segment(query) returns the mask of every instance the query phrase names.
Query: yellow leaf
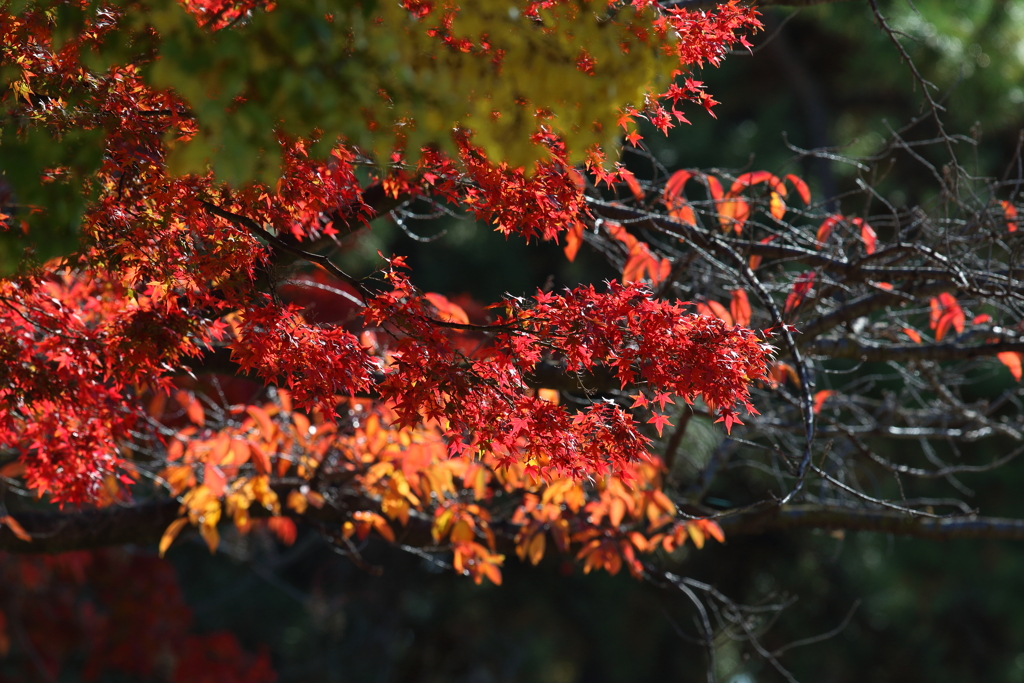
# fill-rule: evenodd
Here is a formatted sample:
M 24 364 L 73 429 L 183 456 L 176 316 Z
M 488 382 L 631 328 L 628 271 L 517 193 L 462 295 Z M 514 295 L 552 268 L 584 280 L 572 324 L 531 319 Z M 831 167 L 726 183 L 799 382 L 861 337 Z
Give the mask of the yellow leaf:
M 394 533 L 387 521 L 378 515 L 374 518 L 373 525 L 374 529 L 386 540 L 393 543 L 395 540 Z
M 450 539 L 452 543 L 469 542 L 474 539 L 474 534 L 470 525 L 464 520 L 459 520 L 454 526 L 450 535 Z
M 201 536 L 206 543 L 209 549 L 211 554 L 215 554 L 217 548 L 219 544 L 219 533 L 215 524 L 202 523 L 199 528 Z
M 181 517 L 170 524 L 165 531 L 162 536 L 159 543 L 159 556 L 162 558 L 184 526 L 188 523 L 187 517 Z
M 528 554 L 531 564 L 536 565 L 540 562 L 543 557 L 545 549 L 545 535 L 542 533 L 537 533 L 532 538 L 529 545 Z
M 686 526 L 689 535 L 698 549 L 702 549 L 705 541 L 704 531 L 696 524 L 692 522 L 687 522 Z
M 294 511 L 298 514 L 302 516 L 308 507 L 308 500 L 299 490 L 293 490 L 288 494 L 286 506 Z

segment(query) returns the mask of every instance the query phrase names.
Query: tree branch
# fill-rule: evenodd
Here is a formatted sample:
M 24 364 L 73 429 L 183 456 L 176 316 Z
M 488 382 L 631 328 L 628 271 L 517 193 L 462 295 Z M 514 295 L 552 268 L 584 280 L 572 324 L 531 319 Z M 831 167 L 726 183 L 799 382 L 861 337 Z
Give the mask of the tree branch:
M 933 540 L 947 540 L 969 538 L 1007 540 L 1024 540 L 1024 520 L 975 516 L 939 517 L 914 517 L 898 512 L 845 507 L 835 507 L 810 505 L 772 507 L 766 511 L 736 515 L 718 520 L 726 535 L 753 535 L 801 529 L 815 529 L 877 532 Z
M 811 505 L 792 505 L 722 517 L 718 521 L 727 536 L 754 535 L 805 529 L 817 529 L 877 532 L 933 540 L 949 540 L 963 538 L 1007 540 L 1024 540 L 1024 520 L 975 516 L 941 517 L 914 517 L 901 512 Z M 167 526 L 178 517 L 179 503 L 173 499 L 75 512 L 19 512 L 14 517 L 33 538 L 31 543 L 20 540 L 6 525 L 0 529 L 0 551 L 24 553 L 55 553 L 122 545 L 152 545 L 157 543 Z M 292 517 L 320 526 L 339 527 L 355 510 L 374 510 L 379 507 L 374 500 L 350 494 L 335 494 L 322 509 L 309 508 L 304 515 Z M 401 544 L 413 547 L 427 547 L 434 544 L 430 531 L 431 521 L 413 516 L 405 527 L 395 525 L 396 537 Z M 295 486 L 275 486 L 282 498 Z M 253 507 L 251 513 L 255 516 L 268 516 L 268 512 Z
M 833 358 L 847 358 L 870 362 L 921 360 L 943 361 L 962 360 L 981 357 L 992 356 L 1005 351 L 1024 352 L 1024 341 L 1004 341 L 975 345 L 968 345 L 956 343 L 918 344 L 881 344 L 857 340 L 849 337 L 838 339 L 818 339 L 804 347 L 808 353 Z

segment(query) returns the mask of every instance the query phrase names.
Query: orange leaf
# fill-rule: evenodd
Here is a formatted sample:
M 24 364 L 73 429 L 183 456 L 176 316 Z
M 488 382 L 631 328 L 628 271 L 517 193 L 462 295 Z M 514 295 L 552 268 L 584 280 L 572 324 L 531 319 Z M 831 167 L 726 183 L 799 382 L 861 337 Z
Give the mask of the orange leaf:
M 971 322 L 974 325 L 978 325 L 986 323 L 993 321 L 992 320 L 991 316 L 987 314 L 981 314 L 974 317 Z
M 935 340 L 940 341 L 945 335 L 945 334 L 949 329 L 953 322 L 953 316 L 949 313 L 945 313 L 940 317 L 935 330 Z
M 904 327 L 903 331 L 910 339 L 919 344 L 922 343 L 922 339 L 920 335 L 917 331 L 912 328 Z
M 231 439 L 230 461 L 222 464 L 238 467 L 249 461 L 251 452 L 247 442 L 239 439 Z
M 780 361 L 773 364 L 769 371 L 767 380 L 772 389 L 783 383 L 788 378 L 798 389 L 801 385 L 800 378 L 794 367 L 784 362 Z
M 584 177 L 577 168 L 569 167 L 568 173 L 574 184 L 579 190 L 584 190 L 586 186 L 586 182 Z
M 304 494 L 298 490 L 292 490 L 288 495 L 286 501 L 286 506 L 300 515 L 304 514 L 308 507 L 309 502 Z
M 182 517 L 172 522 L 166 529 L 161 538 L 159 544 L 159 556 L 162 558 L 184 526 L 188 523 L 188 517 Z
M 940 341 L 951 326 L 959 333 L 963 331 L 966 320 L 964 313 L 954 296 L 944 291 L 938 298 L 933 297 L 930 301 L 930 326 L 935 332 L 935 340 Z
M 657 276 L 652 275 L 652 284 L 657 285 L 666 280 L 671 273 L 671 263 L 670 259 L 666 258 L 661 260 L 658 270 Z
M 187 415 L 194 424 L 201 426 L 205 426 L 205 415 L 204 410 L 201 404 L 195 397 L 184 392 L 179 392 L 177 396 L 179 401 L 185 405 Z
M 622 225 L 616 222 L 606 220 L 604 224 L 610 236 L 625 244 L 632 254 L 633 249 L 639 242 L 637 238 L 628 233 Z
M 801 273 L 794 282 L 791 292 L 787 296 L 785 304 L 784 312 L 788 313 L 797 308 L 802 304 L 804 299 L 811 290 L 817 274 L 812 271 Z
M 791 182 L 805 204 L 810 204 L 811 196 L 807 183 L 797 176 L 793 174 L 787 174 L 784 179 Z
M 537 565 L 543 557 L 545 549 L 545 535 L 541 532 L 534 535 L 530 541 L 528 551 L 529 562 L 533 565 Z
M 835 393 L 833 390 L 823 390 L 817 392 L 814 397 L 814 401 L 813 410 L 814 414 L 819 414 L 826 400 Z
M 25 472 L 26 468 L 23 462 L 17 459 L 16 461 L 8 463 L 1 467 L 0 468 L 0 477 L 13 478 L 22 476 Z
M 936 329 L 939 320 L 942 314 L 942 307 L 937 297 L 932 297 L 930 300 L 930 308 L 929 323 L 930 329 Z
M 293 520 L 287 517 L 272 517 L 266 521 L 268 527 L 281 543 L 288 546 L 293 545 L 297 537 L 297 528 Z
M 663 196 L 665 204 L 671 207 L 675 205 L 677 199 L 681 196 L 683 188 L 688 180 L 694 176 L 690 171 L 680 170 L 672 174 L 666 184 L 664 189 Z
M 255 443 L 249 442 L 250 454 L 251 460 L 255 466 L 258 474 L 263 475 L 270 475 L 272 471 L 270 459 L 263 449 Z
M 212 446 L 210 451 L 207 455 L 205 459 L 207 463 L 211 463 L 215 465 L 221 465 L 226 464 L 226 460 L 231 446 L 231 441 L 230 437 L 227 433 L 221 432 L 212 442 Z
M 1013 204 L 1002 199 L 999 203 L 1003 209 L 1007 222 L 1008 232 L 1016 232 L 1018 228 L 1018 210 Z
M 820 249 L 828 240 L 833 231 L 836 224 L 843 220 L 843 216 L 838 214 L 834 214 L 825 219 L 820 226 L 816 234 L 817 248 Z
M 32 538 L 15 518 L 9 515 L 0 517 L 0 525 L 4 525 L 8 526 L 13 534 L 23 542 L 32 543 Z
M 730 313 L 735 324 L 748 327 L 750 323 L 752 312 L 748 297 L 746 293 L 743 289 L 735 289 L 731 294 Z
M 776 192 L 781 187 L 781 193 L 785 195 L 785 190 L 778 178 L 769 172 L 765 171 L 758 171 L 756 172 L 751 172 L 740 175 L 732 185 L 729 192 L 729 196 L 736 196 L 745 188 L 765 182 L 768 182 Z
M 623 283 L 628 283 L 641 280 L 643 279 L 643 274 L 647 267 L 650 257 L 649 253 L 645 253 L 638 249 L 625 263 L 621 277 Z
M 696 219 L 694 211 L 690 205 L 681 201 L 673 208 L 669 212 L 670 217 L 685 224 L 692 226 L 696 226 Z
M 856 226 L 860 228 L 861 234 L 861 239 L 865 245 L 865 250 L 868 255 L 872 254 L 876 251 L 877 235 L 871 226 L 860 218 L 854 218 L 852 222 Z
M 637 202 L 642 202 L 645 196 L 644 192 L 638 181 L 630 171 L 622 167 L 619 171 L 619 176 L 627 185 Z
M 727 232 L 731 227 L 736 234 L 740 234 L 746 222 L 750 215 L 750 209 L 748 203 L 741 199 L 727 199 L 719 206 L 719 219 L 723 232 Z
M 448 300 L 445 296 L 435 293 L 425 293 L 424 296 L 434 307 L 437 310 L 440 321 L 462 324 L 468 324 L 469 320 L 467 315 L 463 308 Z
M 1002 352 L 997 355 L 998 360 L 1006 366 L 1010 371 L 1015 380 L 1019 382 L 1022 377 L 1022 365 L 1021 354 L 1017 352 Z
M 713 300 L 709 300 L 706 305 L 707 308 L 710 314 L 724 321 L 727 325 L 732 325 L 734 322 L 731 314 L 723 305 L 718 302 Z M 698 304 L 698 311 L 700 311 L 700 304 Z
M 224 493 L 226 482 L 226 477 L 222 470 L 214 464 L 207 462 L 204 467 L 204 478 L 203 482 L 210 490 L 215 497 L 220 498 Z
M 246 407 L 246 412 L 254 419 L 259 426 L 260 432 L 265 439 L 272 439 L 276 430 L 276 426 L 271 419 L 270 415 L 261 407 L 251 405 Z
M 786 205 L 782 197 L 779 193 L 773 191 L 770 195 L 770 214 L 777 219 L 781 220 L 785 214 L 786 210 Z
M 965 315 L 960 307 L 956 298 L 951 294 L 945 292 L 939 295 L 939 300 L 942 305 L 952 316 L 952 324 L 958 333 L 964 332 L 963 331 L 966 320 Z
M 391 527 L 383 517 L 376 515 L 373 521 L 373 528 L 386 540 L 393 543 L 395 539 L 394 533 Z
M 719 180 L 715 176 L 706 175 L 704 178 L 709 190 L 709 192 L 713 200 L 718 201 L 723 198 L 724 194 L 722 186 Z
M 757 270 L 762 262 L 762 256 L 758 255 L 752 255 L 749 260 L 749 266 L 751 270 Z M 768 244 L 776 238 L 776 235 L 769 235 L 768 237 L 764 238 L 759 241 L 760 244 Z
M 583 236 L 584 226 L 582 222 L 576 221 L 573 226 L 566 232 L 566 245 L 564 249 L 564 253 L 570 262 L 574 261 L 579 249 L 583 242 Z
M 720 543 L 725 543 L 725 538 L 724 533 L 720 526 L 715 521 L 707 519 L 699 520 L 697 522 L 707 534 Z
M 211 555 L 215 553 L 220 541 L 219 533 L 215 524 L 201 524 L 199 528 L 200 534 L 207 545 Z
M 690 538 L 698 549 L 702 549 L 705 542 L 705 536 L 704 531 L 695 521 L 689 521 L 685 524 Z
M 548 389 L 542 388 L 537 390 L 537 397 L 542 400 L 555 405 L 559 405 L 560 401 L 560 394 L 558 389 Z

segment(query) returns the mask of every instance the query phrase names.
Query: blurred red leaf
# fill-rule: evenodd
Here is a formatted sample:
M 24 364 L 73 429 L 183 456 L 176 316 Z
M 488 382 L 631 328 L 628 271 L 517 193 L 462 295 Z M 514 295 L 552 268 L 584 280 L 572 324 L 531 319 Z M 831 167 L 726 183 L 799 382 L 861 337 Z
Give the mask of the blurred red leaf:
M 566 233 L 566 245 L 564 248 L 564 253 L 570 262 L 574 261 L 579 249 L 583 242 L 584 224 L 580 221 L 576 221 L 573 226 Z
M 743 289 L 735 289 L 731 294 L 730 312 L 735 323 L 748 328 L 752 316 L 752 312 L 748 297 L 746 293 Z
M 622 167 L 619 171 L 619 176 L 627 185 L 637 202 L 642 202 L 645 197 L 645 194 L 640 184 L 632 172 Z
M 828 240 L 834 229 L 835 225 L 843 220 L 843 216 L 839 214 L 832 214 L 823 221 L 818 230 L 815 238 L 818 243 L 817 248 L 820 249 Z
M 854 218 L 852 222 L 855 226 L 860 228 L 860 236 L 865 246 L 865 250 L 868 255 L 872 254 L 876 251 L 877 239 L 877 235 L 871 226 L 861 218 Z
M 835 393 L 833 390 L 820 390 L 814 396 L 814 401 L 813 410 L 814 414 L 819 414 L 826 400 Z
M 785 176 L 785 180 L 791 182 L 804 203 L 809 205 L 811 198 L 810 191 L 806 182 L 794 174 L 789 174 Z
M 797 308 L 802 304 L 804 299 L 811 290 L 817 274 L 812 271 L 808 271 L 799 275 L 794 283 L 791 291 L 787 297 L 785 304 L 784 312 L 788 313 Z

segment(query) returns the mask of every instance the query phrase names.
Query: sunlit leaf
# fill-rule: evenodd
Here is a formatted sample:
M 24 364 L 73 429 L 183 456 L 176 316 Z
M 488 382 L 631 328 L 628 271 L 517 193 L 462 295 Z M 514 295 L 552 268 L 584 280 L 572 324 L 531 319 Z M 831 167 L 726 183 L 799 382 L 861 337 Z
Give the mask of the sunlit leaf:
M 159 556 L 163 557 L 182 529 L 187 525 L 188 521 L 187 517 L 182 517 L 173 521 L 166 529 L 161 537 L 159 544 Z
M 1015 380 L 1019 382 L 1022 378 L 1022 357 L 1020 353 L 1016 352 L 1002 352 L 997 354 L 998 360 L 1006 366 L 1010 371 Z

